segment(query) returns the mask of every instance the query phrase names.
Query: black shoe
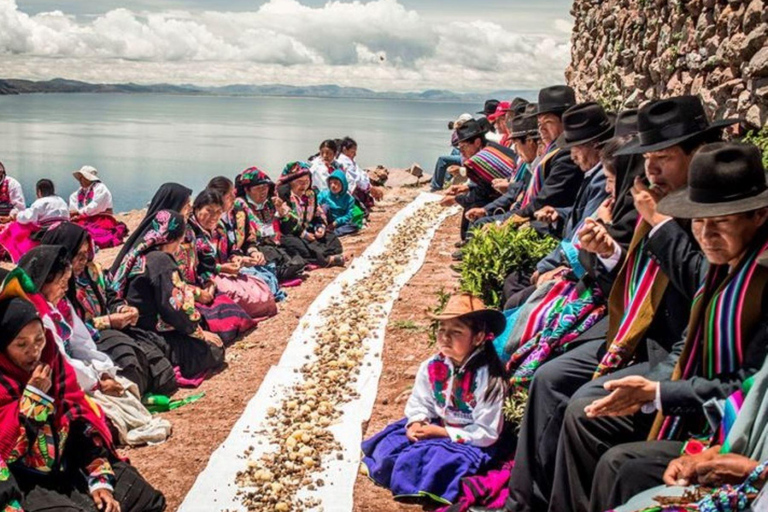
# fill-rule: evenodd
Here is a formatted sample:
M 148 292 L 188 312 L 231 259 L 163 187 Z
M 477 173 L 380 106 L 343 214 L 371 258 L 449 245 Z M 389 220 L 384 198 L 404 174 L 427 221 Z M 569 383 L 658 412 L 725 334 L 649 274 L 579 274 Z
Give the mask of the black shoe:
M 467 240 L 462 240 L 460 241 L 455 243 L 454 246 L 454 247 L 458 248 L 462 248 L 467 242 Z
M 460 250 L 459 250 L 452 253 L 451 257 L 453 261 L 462 261 L 463 259 L 463 252 Z

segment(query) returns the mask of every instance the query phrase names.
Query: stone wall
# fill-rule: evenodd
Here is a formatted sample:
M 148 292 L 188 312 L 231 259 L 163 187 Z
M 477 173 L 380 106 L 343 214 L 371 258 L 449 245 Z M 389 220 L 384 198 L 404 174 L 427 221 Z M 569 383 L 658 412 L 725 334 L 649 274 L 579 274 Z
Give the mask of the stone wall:
M 648 100 L 683 94 L 700 94 L 712 117 L 719 118 L 738 115 L 747 119 L 752 125 L 763 127 L 768 123 L 768 0 L 575 0 L 571 13 L 575 20 L 572 42 L 572 62 L 566 72 L 567 80 L 576 90 L 580 100 L 597 99 L 613 109 L 638 105 Z

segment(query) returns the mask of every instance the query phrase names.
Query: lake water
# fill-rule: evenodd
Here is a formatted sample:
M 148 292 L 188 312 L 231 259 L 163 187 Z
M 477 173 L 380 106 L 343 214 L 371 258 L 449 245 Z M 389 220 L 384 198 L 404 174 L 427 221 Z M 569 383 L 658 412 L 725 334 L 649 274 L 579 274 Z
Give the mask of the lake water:
M 380 164 L 390 167 L 406 167 L 417 161 L 430 174 L 436 158 L 449 150 L 448 121 L 463 113 L 479 111 L 482 105 L 455 103 L 338 99 L 140 95 L 98 94 L 37 94 L 0 97 L 0 158 L 10 174 L 21 181 L 28 203 L 34 199 L 34 182 L 43 177 L 54 180 L 59 194 L 66 197 L 78 187 L 71 172 L 86 164 L 95 166 L 113 193 L 116 212 L 144 207 L 159 185 L 169 181 L 182 182 L 197 191 L 213 176 L 225 175 L 231 178 L 247 167 L 257 166 L 276 178 L 287 161 L 305 159 L 316 152 L 322 139 L 351 136 L 359 143 L 357 162 L 364 167 Z

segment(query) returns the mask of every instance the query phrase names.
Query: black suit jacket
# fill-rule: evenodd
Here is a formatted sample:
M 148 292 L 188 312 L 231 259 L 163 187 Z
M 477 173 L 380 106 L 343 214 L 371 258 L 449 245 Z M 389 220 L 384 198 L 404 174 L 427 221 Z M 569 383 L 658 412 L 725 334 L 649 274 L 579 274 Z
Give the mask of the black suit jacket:
M 569 207 L 573 205 L 583 179 L 584 174 L 571 158 L 570 150 L 561 150 L 544 165 L 549 168 L 541 190 L 537 196 L 524 208 L 520 209 L 516 212 L 520 216 L 528 218 L 532 217 L 534 212 L 545 206 L 560 207 Z

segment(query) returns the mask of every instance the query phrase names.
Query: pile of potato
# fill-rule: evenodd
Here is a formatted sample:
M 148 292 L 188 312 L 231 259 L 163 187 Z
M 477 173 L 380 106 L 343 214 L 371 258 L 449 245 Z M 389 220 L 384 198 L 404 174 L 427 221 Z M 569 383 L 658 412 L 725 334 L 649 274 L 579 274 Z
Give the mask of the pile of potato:
M 284 395 L 279 406 L 268 410 L 267 430 L 270 443 L 277 449 L 263 455 L 259 460 L 249 460 L 247 469 L 238 473 L 236 481 L 241 488 L 238 492 L 239 499 L 249 511 L 301 512 L 312 509 L 322 510 L 317 499 L 297 499 L 297 491 L 304 489 L 311 491 L 327 484 L 316 476 L 322 469 L 323 458 L 334 456 L 341 460 L 340 446 L 328 428 L 341 417 L 340 406 L 359 397 L 354 388 L 367 351 L 364 341 L 377 329 L 381 327 L 385 304 L 390 298 L 395 279 L 414 256 L 416 246 L 445 210 L 435 202 L 420 208 L 400 225 L 382 254 L 374 258 L 372 268 L 356 282 L 343 285 L 341 296 L 336 298 L 321 311 L 320 315 L 324 322 L 317 332 L 315 341 L 314 357 L 301 367 L 302 381 Z

